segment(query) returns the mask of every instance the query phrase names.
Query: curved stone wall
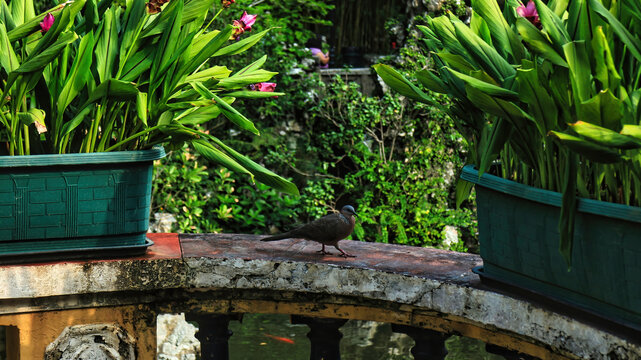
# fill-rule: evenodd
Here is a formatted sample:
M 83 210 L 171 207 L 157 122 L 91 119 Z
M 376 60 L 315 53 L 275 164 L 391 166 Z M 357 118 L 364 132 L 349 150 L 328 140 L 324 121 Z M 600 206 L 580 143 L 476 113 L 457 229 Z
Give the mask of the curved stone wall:
M 347 241 L 341 242 L 341 247 L 358 257 L 348 259 L 317 254 L 318 244 L 293 239 L 264 243 L 258 235 L 151 235 L 156 244 L 146 256 L 136 259 L 66 262 L 31 265 L 0 266 L 0 326 L 4 317 L 27 312 L 86 308 L 141 303 L 157 312 L 276 313 L 382 321 L 408 325 L 471 337 L 541 358 L 626 359 L 641 359 L 641 337 L 608 329 L 594 319 L 571 316 L 556 308 L 486 286 L 469 269 L 482 263 L 478 256 L 431 249 Z

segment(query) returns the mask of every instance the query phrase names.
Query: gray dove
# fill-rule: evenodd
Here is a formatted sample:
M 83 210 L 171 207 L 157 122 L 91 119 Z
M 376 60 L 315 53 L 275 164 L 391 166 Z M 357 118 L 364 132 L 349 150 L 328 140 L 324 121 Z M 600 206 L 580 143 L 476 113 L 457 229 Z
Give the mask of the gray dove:
M 261 241 L 274 241 L 289 238 L 301 238 L 318 242 L 322 244 L 322 248 L 319 252 L 322 254 L 332 254 L 325 250 L 325 245 L 331 245 L 340 251 L 342 257 L 356 257 L 353 255 L 348 254 L 338 247 L 338 242 L 351 234 L 354 228 L 356 212 L 351 205 L 346 205 L 339 212 L 327 215 L 287 232 L 261 239 Z

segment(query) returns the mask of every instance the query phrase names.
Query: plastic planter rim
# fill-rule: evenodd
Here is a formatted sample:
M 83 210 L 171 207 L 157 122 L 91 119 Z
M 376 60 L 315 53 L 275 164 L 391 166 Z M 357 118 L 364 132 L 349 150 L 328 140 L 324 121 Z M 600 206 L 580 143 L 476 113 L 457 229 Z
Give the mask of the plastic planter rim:
M 163 146 L 158 146 L 147 150 L 119 151 L 110 152 L 88 153 L 56 154 L 32 155 L 4 156 L 0 156 L 0 168 L 32 167 L 37 166 L 76 165 L 106 164 L 113 163 L 126 163 L 150 161 L 156 160 L 165 157 L 165 152 Z
M 522 184 L 496 176 L 486 173 L 480 177 L 478 172 L 474 165 L 466 165 L 463 169 L 461 175 L 461 179 L 497 191 L 533 201 L 553 206 L 560 207 L 562 202 L 562 195 L 557 192 L 542 189 Z M 633 222 L 641 223 L 641 207 L 627 206 L 627 205 L 595 200 L 590 199 L 578 198 L 578 211 L 598 215 L 620 219 Z

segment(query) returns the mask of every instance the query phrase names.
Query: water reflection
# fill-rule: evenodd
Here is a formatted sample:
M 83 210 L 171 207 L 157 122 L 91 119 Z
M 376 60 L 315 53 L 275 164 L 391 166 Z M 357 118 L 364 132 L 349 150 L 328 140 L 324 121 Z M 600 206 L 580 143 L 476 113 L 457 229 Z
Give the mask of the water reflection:
M 310 329 L 305 325 L 291 325 L 288 315 L 266 314 L 244 314 L 243 322 L 233 321 L 229 325 L 234 334 L 229 340 L 230 360 L 256 360 L 309 359 L 310 353 L 310 342 L 306 335 Z M 406 335 L 392 332 L 390 324 L 365 321 L 350 320 L 340 329 L 344 336 L 340 343 L 342 359 L 351 360 L 365 359 L 370 360 L 408 360 L 413 359 L 410 351 L 415 342 Z M 446 343 L 449 353 L 445 360 L 500 360 L 504 357 L 487 353 L 484 348 L 484 343 L 480 341 L 456 336 L 452 336 Z

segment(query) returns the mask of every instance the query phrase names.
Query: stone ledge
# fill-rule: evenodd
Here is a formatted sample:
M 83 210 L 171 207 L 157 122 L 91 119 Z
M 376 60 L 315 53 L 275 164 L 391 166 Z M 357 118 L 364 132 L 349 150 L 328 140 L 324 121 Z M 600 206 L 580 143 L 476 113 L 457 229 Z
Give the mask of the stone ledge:
M 0 315 L 43 310 L 29 304 L 59 301 L 73 308 L 74 302 L 63 300 L 82 296 L 96 298 L 101 296 L 117 299 L 119 293 L 126 294 L 134 301 L 136 291 L 144 295 L 140 302 L 153 301 L 153 292 L 160 298 L 166 292 L 185 290 L 183 295 L 199 291 L 255 291 L 259 293 L 280 293 L 309 294 L 310 298 L 326 295 L 357 301 L 397 304 L 417 312 L 424 311 L 501 333 L 530 340 L 567 356 L 588 359 L 641 359 L 640 343 L 555 311 L 549 307 L 491 289 L 483 285 L 469 269 L 482 263 L 478 256 L 432 249 L 348 241 L 341 241 L 341 247 L 358 257 L 346 259 L 335 255 L 322 256 L 316 253 L 320 246 L 316 243 L 293 239 L 265 243 L 258 241 L 261 236 L 221 234 L 195 235 L 149 234 L 156 243 L 145 256 L 131 259 L 99 260 L 4 266 L 0 266 Z M 74 306 L 82 307 L 81 301 Z

